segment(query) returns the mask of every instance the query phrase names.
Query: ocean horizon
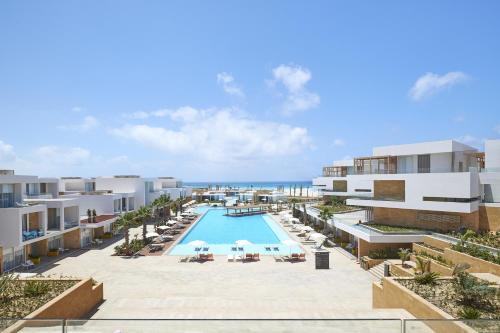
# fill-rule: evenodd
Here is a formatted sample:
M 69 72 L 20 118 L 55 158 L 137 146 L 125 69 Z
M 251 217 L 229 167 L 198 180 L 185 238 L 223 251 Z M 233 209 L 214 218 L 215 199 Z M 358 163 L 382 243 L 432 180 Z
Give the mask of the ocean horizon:
M 303 189 L 307 188 L 312 189 L 312 181 L 233 181 L 212 181 L 210 182 L 184 182 L 184 185 L 193 187 L 194 188 L 206 188 L 210 187 L 214 188 L 218 186 L 223 188 L 246 189 L 256 189 L 271 190 L 283 187 L 285 190 L 296 187 L 298 189 L 302 186 Z

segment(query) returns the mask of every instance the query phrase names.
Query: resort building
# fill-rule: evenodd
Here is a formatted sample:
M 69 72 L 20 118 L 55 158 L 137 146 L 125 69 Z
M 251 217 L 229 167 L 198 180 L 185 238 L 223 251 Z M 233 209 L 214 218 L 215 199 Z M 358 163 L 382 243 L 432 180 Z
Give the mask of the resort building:
M 486 140 L 484 152 L 480 152 L 475 148 L 453 140 L 440 141 L 379 147 L 374 148 L 371 156 L 355 158 L 351 161 L 339 161 L 328 167 L 323 168 L 323 176 L 313 179 L 313 185 L 319 188 L 324 197 L 331 197 L 344 201 L 349 206 L 359 207 L 359 212 L 346 214 L 336 214 L 332 221 L 340 237 L 357 249 L 357 255 L 362 256 L 372 249 L 387 247 L 389 243 L 396 247 L 416 241 L 429 231 L 447 232 L 468 229 L 476 231 L 500 231 L 500 140 Z M 384 234 L 370 228 L 370 223 L 417 229 L 415 233 Z
M 151 192 L 147 190 L 150 182 L 138 176 L 122 176 L 87 178 L 78 177 L 42 178 L 35 176 L 16 175 L 13 170 L 0 170 L 0 272 L 11 270 L 23 264 L 30 258 L 46 256 L 49 252 L 70 249 L 75 249 L 91 245 L 92 241 L 107 233 L 111 235 L 113 222 L 124 212 L 132 211 L 151 202 L 162 194 L 168 195 L 173 199 L 191 196 L 191 189 L 182 187 L 182 182 L 170 177 L 160 177 L 154 181 L 157 190 Z
M 157 177 L 159 178 L 147 179 L 145 181 L 145 195 L 146 204 L 149 204 L 159 197 L 163 195 L 167 195 L 172 200 L 176 200 L 182 198 L 190 197 L 192 194 L 192 187 L 183 187 L 183 182 L 173 177 Z

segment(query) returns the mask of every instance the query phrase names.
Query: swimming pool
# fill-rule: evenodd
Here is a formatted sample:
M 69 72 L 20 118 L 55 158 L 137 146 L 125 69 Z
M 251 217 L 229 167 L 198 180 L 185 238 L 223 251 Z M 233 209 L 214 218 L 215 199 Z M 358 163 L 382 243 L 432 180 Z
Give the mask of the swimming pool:
M 167 254 L 172 255 L 186 255 L 195 254 L 195 248 L 188 244 L 195 240 L 201 240 L 207 242 L 208 252 L 218 255 L 235 253 L 234 249 L 236 240 L 246 240 L 252 243 L 243 247 L 243 252 L 248 253 L 259 253 L 263 255 L 286 255 L 292 252 L 297 253 L 303 253 L 303 249 L 298 245 L 290 247 L 281 243 L 285 240 L 290 239 L 287 233 L 267 214 L 237 217 L 225 216 L 226 210 L 219 208 L 210 208 L 207 206 L 197 208 L 197 212 L 204 214 L 200 220 L 195 224 L 172 250 Z

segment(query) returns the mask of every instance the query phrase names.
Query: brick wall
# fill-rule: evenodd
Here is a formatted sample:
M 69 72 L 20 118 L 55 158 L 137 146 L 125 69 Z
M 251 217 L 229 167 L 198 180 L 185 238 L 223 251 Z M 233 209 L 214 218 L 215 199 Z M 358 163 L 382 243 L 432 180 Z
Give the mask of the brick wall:
M 390 225 L 423 228 L 445 231 L 457 230 L 463 227 L 475 230 L 479 230 L 479 211 L 467 214 L 465 213 L 445 213 L 430 211 L 424 211 L 405 209 L 385 208 L 375 207 L 373 210 L 373 217 L 375 222 Z M 417 214 L 419 213 L 438 214 L 459 216 L 461 221 L 457 223 L 453 222 L 433 222 L 417 220 Z

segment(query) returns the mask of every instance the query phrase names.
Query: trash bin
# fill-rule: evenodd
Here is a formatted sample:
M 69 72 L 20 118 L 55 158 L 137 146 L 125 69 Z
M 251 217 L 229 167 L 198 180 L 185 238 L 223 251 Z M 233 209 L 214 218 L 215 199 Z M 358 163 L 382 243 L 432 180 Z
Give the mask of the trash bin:
M 329 269 L 329 254 L 331 254 L 327 251 L 316 251 L 315 254 L 315 263 L 316 269 Z

